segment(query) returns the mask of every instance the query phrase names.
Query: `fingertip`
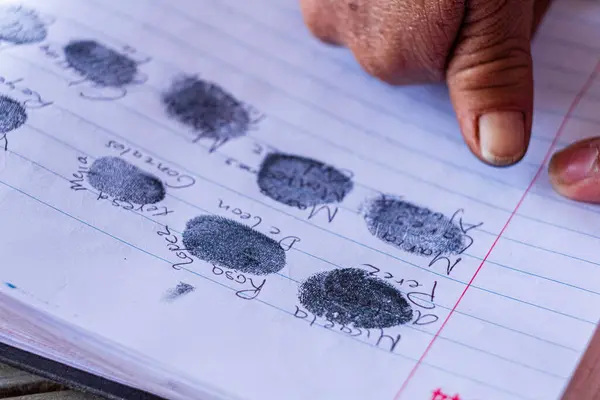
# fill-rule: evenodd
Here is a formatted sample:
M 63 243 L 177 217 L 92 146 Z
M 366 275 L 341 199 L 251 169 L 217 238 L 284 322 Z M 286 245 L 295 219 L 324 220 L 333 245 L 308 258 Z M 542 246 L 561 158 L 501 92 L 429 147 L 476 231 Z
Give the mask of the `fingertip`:
M 500 7 L 492 9 L 482 6 L 492 7 L 493 2 L 477 2 L 470 4 L 467 14 L 469 22 L 465 23 L 448 65 L 446 77 L 453 105 L 461 123 L 462 133 L 474 154 L 485 163 L 498 167 L 512 166 L 522 160 L 528 149 L 533 116 L 534 92 L 531 47 L 531 27 L 533 8 L 533 0 L 511 0 L 502 3 Z
M 577 201 L 593 203 L 600 203 L 600 168 L 599 164 L 600 154 L 600 138 L 591 138 L 575 143 L 560 151 L 554 154 L 549 163 L 548 172 L 550 182 L 555 191 L 564 197 Z
M 332 8 L 330 2 L 315 0 L 300 0 L 300 7 L 304 22 L 307 28 L 311 34 L 322 42 L 334 46 L 342 46 L 343 44 L 340 35 L 337 17 L 338 13 L 331 9 Z
M 495 68 L 485 68 L 455 73 L 449 77 L 448 82 L 451 99 L 464 138 L 473 153 L 486 164 L 497 167 L 506 167 L 514 165 L 523 159 L 528 150 L 533 122 L 533 78 L 527 61 L 523 61 L 517 68 L 508 67 L 517 61 L 499 59 Z M 505 64 L 509 65 L 505 68 L 500 68 Z M 515 74 L 516 69 L 521 71 Z

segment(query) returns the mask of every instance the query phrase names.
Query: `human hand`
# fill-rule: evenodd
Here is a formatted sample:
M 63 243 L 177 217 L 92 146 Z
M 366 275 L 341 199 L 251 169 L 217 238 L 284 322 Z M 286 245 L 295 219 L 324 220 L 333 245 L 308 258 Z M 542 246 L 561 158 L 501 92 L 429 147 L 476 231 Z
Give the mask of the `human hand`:
M 533 85 L 531 51 L 531 38 L 552 0 L 300 0 L 306 24 L 313 34 L 325 42 L 349 47 L 362 67 L 369 73 L 390 84 L 407 84 L 445 81 L 448 85 L 451 98 L 462 134 L 471 151 L 484 162 L 497 166 L 508 166 L 520 161 L 525 154 L 529 143 L 533 115 Z M 583 201 L 600 201 L 600 168 L 597 164 L 600 152 L 600 137 L 594 141 L 583 141 L 554 156 L 549 169 L 552 184 L 561 195 Z
M 343 45 L 350 49 L 362 67 L 369 73 L 391 84 L 407 84 L 446 81 L 461 130 L 467 144 L 474 154 L 487 163 L 498 166 L 512 165 L 524 156 L 529 142 L 533 108 L 533 85 L 531 51 L 531 39 L 537 25 L 551 0 L 300 0 L 306 24 L 315 36 L 328 43 Z
M 567 147 L 554 155 L 550 162 L 549 171 L 550 181 L 557 192 L 564 196 L 575 200 L 594 203 L 600 203 L 600 137 L 594 137 L 579 141 Z

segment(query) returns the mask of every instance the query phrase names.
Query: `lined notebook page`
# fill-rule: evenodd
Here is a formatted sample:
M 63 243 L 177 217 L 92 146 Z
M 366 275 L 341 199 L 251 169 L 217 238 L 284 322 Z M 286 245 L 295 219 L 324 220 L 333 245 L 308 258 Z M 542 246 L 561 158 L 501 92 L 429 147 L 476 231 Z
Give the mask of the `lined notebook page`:
M 128 0 L 27 0 L 18 8 L 3 8 L 0 54 L 0 103 L 3 108 L 0 171 L 2 292 L 155 360 L 157 365 L 244 399 L 361 399 L 392 400 L 559 399 L 594 330 L 600 309 L 600 209 L 568 201 L 552 192 L 545 169 L 550 153 L 584 136 L 599 133 L 600 4 L 590 1 L 560 1 L 554 5 L 535 42 L 536 109 L 533 136 L 528 156 L 514 168 L 500 170 L 485 166 L 469 153 L 458 131 L 445 89 L 438 86 L 391 88 L 365 75 L 346 50 L 324 46 L 307 34 L 296 2 L 284 0 Z M 191 107 L 192 98 L 202 95 L 206 104 Z M 194 109 L 222 110 L 199 117 Z

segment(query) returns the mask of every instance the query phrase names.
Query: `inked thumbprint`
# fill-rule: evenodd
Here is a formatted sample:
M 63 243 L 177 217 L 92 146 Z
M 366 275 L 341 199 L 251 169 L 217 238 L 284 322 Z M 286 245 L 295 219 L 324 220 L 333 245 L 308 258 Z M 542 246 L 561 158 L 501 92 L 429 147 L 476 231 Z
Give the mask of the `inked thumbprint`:
M 187 250 L 196 257 L 219 266 L 254 275 L 265 275 L 275 273 L 284 268 L 286 261 L 285 252 L 277 241 L 247 226 L 223 217 L 208 215 L 203 215 L 188 221 L 183 236 L 183 242 Z
M 88 173 L 88 180 L 91 186 L 97 190 L 108 194 L 116 198 L 138 204 L 153 204 L 162 201 L 166 195 L 166 191 L 163 182 L 153 175 L 144 171 L 132 164 L 118 157 L 103 157 L 94 161 Z
M 8 149 L 8 143 L 7 134 L 23 125 L 27 120 L 26 108 L 18 102 L 6 96 L 0 96 L 0 146 L 2 146 L 5 151 Z
M 25 8 L 19 5 L 14 5 L 0 4 L 0 40 L 17 45 L 25 44 L 38 43 L 44 40 L 47 36 L 47 29 L 45 24 L 38 15 L 36 11 L 31 9 Z
M 4 134 L 16 129 L 25 123 L 27 119 L 27 115 L 24 107 L 18 102 L 8 97 L 0 95 L 0 134 Z
M 307 310 L 316 315 L 338 324 L 368 329 L 385 328 L 406 324 L 412 320 L 413 316 L 412 308 L 401 292 L 385 281 L 370 275 L 365 270 L 354 268 L 347 268 L 318 273 L 307 279 L 299 288 L 299 301 Z
M 302 209 L 317 205 L 341 202 L 353 188 L 353 180 L 334 167 L 315 160 L 298 156 L 278 153 L 270 153 L 263 161 L 258 174 L 257 183 L 263 194 L 281 203 Z
M 162 100 L 168 116 L 187 126 L 197 133 L 196 141 L 204 138 L 214 140 L 213 150 L 231 140 L 246 135 L 257 123 L 260 119 L 255 109 L 239 100 L 217 84 L 200 79 L 195 76 L 185 76 L 175 80 L 169 90 L 163 94 Z
M 91 81 L 98 85 L 108 87 L 121 87 L 134 82 L 138 72 L 138 65 L 134 60 L 93 40 L 76 40 L 70 42 L 64 47 L 65 57 L 69 66 Z
M 381 196 L 368 203 L 364 219 L 371 234 L 383 241 L 406 252 L 425 256 L 458 254 L 465 248 L 466 238 L 459 226 L 450 219 L 441 213 L 416 205 L 395 197 Z

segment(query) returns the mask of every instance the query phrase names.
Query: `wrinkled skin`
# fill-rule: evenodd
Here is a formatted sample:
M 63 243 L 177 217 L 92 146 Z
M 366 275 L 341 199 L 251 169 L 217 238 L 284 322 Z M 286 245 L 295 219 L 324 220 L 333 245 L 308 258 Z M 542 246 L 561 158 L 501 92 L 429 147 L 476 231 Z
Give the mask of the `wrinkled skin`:
M 446 82 L 461 131 L 467 145 L 479 159 L 493 166 L 508 166 L 519 162 L 525 154 L 529 143 L 533 114 L 533 78 L 531 52 L 531 41 L 552 0 L 300 0 L 306 25 L 315 36 L 326 43 L 347 47 L 354 55 L 358 63 L 370 74 L 393 85 Z M 600 169 L 598 165 L 600 142 L 600 137 L 576 143 L 554 156 L 549 169 L 551 183 L 560 194 L 581 201 L 600 202 Z

